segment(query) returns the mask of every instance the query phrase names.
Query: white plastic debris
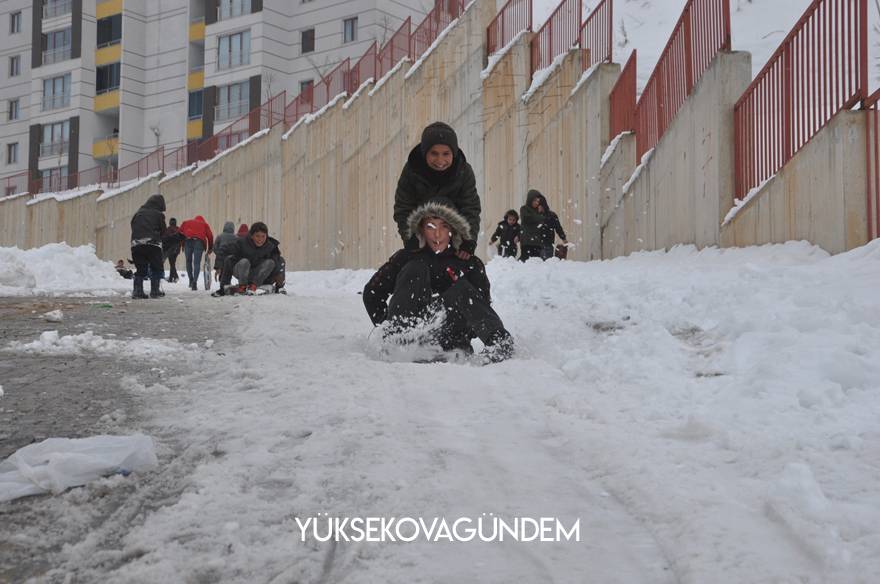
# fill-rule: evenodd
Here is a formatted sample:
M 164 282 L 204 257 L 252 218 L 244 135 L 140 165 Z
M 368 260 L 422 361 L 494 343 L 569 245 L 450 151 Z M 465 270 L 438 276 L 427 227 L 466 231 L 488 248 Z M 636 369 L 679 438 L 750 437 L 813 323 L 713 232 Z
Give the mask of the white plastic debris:
M 57 309 L 43 314 L 44 319 L 48 322 L 58 323 L 63 321 L 63 313 L 61 309 Z
M 124 474 L 152 469 L 158 465 L 152 437 L 139 434 L 131 436 L 119 436 L 101 435 L 82 439 L 50 438 L 38 443 L 23 447 L 0 463 L 0 503 L 26 496 L 47 493 L 58 494 L 71 487 L 83 485 L 101 477 L 119 473 Z

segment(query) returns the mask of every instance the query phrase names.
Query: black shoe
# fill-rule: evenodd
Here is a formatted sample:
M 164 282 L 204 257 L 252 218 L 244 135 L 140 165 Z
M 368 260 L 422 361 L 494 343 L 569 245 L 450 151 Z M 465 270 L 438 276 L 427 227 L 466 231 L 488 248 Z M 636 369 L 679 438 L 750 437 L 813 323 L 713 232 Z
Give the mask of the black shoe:
M 135 276 L 133 279 L 133 286 L 132 299 L 147 299 L 148 297 L 144 291 L 143 284 L 143 278 Z
M 159 298 L 164 296 L 164 292 L 161 291 L 160 286 L 160 282 L 161 282 L 160 278 L 151 278 L 151 290 L 149 296 L 151 298 Z

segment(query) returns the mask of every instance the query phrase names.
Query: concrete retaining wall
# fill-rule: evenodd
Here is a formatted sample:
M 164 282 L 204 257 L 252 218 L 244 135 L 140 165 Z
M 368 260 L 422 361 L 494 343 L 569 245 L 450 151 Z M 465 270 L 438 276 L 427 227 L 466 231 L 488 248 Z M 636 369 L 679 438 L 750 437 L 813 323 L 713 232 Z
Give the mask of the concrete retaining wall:
M 846 111 L 839 114 L 794 156 L 782 170 L 762 187 L 722 230 L 722 246 L 742 246 L 784 242 L 790 240 L 807 240 L 832 253 L 838 253 L 867 243 L 866 142 L 865 111 Z
M 700 247 L 720 244 L 720 223 L 733 203 L 733 105 L 749 84 L 751 71 L 750 54 L 735 53 L 720 53 L 704 74 L 654 150 L 638 170 L 639 175 L 629 182 L 627 191 L 616 191 L 617 204 L 608 222 L 603 247 L 609 257 L 619 254 L 623 243 L 623 254 L 638 250 L 664 249 L 676 244 L 694 244 Z M 606 165 L 605 178 L 601 182 L 611 187 L 619 181 L 621 167 Z
M 610 257 L 685 243 L 699 245 L 747 245 L 802 237 L 837 252 L 865 243 L 864 135 L 855 112 L 834 121 L 721 232 L 721 222 L 733 203 L 733 143 L 732 106 L 750 81 L 750 57 L 743 53 L 723 53 L 713 62 L 649 159 L 635 177 L 635 138 L 626 134 L 600 163 L 608 145 L 609 94 L 619 74 L 619 65 L 604 65 L 582 75 L 583 52 L 573 49 L 526 102 L 521 98 L 530 85 L 528 35 L 521 37 L 483 80 L 485 28 L 496 13 L 493 0 L 477 0 L 418 67 L 406 62 L 385 79 L 300 124 L 284 136 L 280 126 L 200 168 L 162 179 L 154 178 L 99 202 L 95 193 L 67 201 L 46 200 L 27 206 L 28 197 L 0 199 L 0 243 L 29 247 L 63 239 L 75 245 L 95 241 L 99 257 L 112 260 L 129 257 L 130 217 L 152 193 L 162 192 L 167 202 L 167 216 L 184 220 L 201 213 L 217 231 L 228 220 L 238 224 L 264 220 L 281 243 L 290 269 L 323 269 L 377 266 L 401 245 L 392 216 L 394 192 L 402 166 L 426 123 L 444 119 L 456 129 L 461 147 L 475 171 L 483 206 L 480 254 L 484 253 L 491 232 L 508 208 L 520 209 L 529 187 L 544 192 L 576 247 L 568 257 L 585 260 Z

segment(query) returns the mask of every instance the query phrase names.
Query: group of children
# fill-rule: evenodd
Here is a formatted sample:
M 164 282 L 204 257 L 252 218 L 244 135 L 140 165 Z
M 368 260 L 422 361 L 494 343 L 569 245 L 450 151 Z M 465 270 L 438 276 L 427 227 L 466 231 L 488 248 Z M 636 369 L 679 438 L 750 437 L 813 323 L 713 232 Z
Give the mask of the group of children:
M 539 257 L 544 260 L 555 256 L 564 259 L 566 255 L 568 242 L 557 215 L 550 210 L 545 198 L 539 191 L 529 190 L 525 206 L 520 207 L 523 221 L 520 225 L 520 214 L 514 209 L 507 211 L 502 221 L 498 225 L 490 240 L 491 245 L 498 242 L 498 254 L 502 257 L 518 257 L 522 262 L 532 257 Z M 564 241 L 561 245 L 554 247 L 556 234 Z

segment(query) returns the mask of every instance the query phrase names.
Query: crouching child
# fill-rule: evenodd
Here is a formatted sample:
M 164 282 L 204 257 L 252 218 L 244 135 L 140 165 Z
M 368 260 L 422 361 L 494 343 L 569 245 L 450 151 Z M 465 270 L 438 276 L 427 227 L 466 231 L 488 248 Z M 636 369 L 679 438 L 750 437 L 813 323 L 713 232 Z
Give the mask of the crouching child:
M 252 224 L 246 236 L 233 239 L 226 243 L 220 251 L 224 257 L 220 281 L 220 288 L 214 295 L 220 296 L 226 293 L 251 294 L 259 294 L 269 291 L 282 293 L 285 282 L 285 262 L 281 254 L 278 240 L 269 236 L 267 224 L 260 222 Z M 233 274 L 238 281 L 237 286 L 230 286 Z
M 386 338 L 417 327 L 442 311 L 446 313 L 438 332 L 431 338 L 423 339 L 423 343 L 436 343 L 445 351 L 457 350 L 472 353 L 471 339 L 478 336 L 486 347 L 485 357 L 494 362 L 512 357 L 514 346 L 511 336 L 490 304 L 490 285 L 483 262 L 474 255 L 462 260 L 457 253 L 462 242 L 470 239 L 468 222 L 457 210 L 441 201 L 430 201 L 413 211 L 408 218 L 408 235 L 418 239 L 417 250 L 403 249 L 398 251 L 377 271 L 364 288 L 363 299 L 368 315 L 375 325 L 385 323 Z

